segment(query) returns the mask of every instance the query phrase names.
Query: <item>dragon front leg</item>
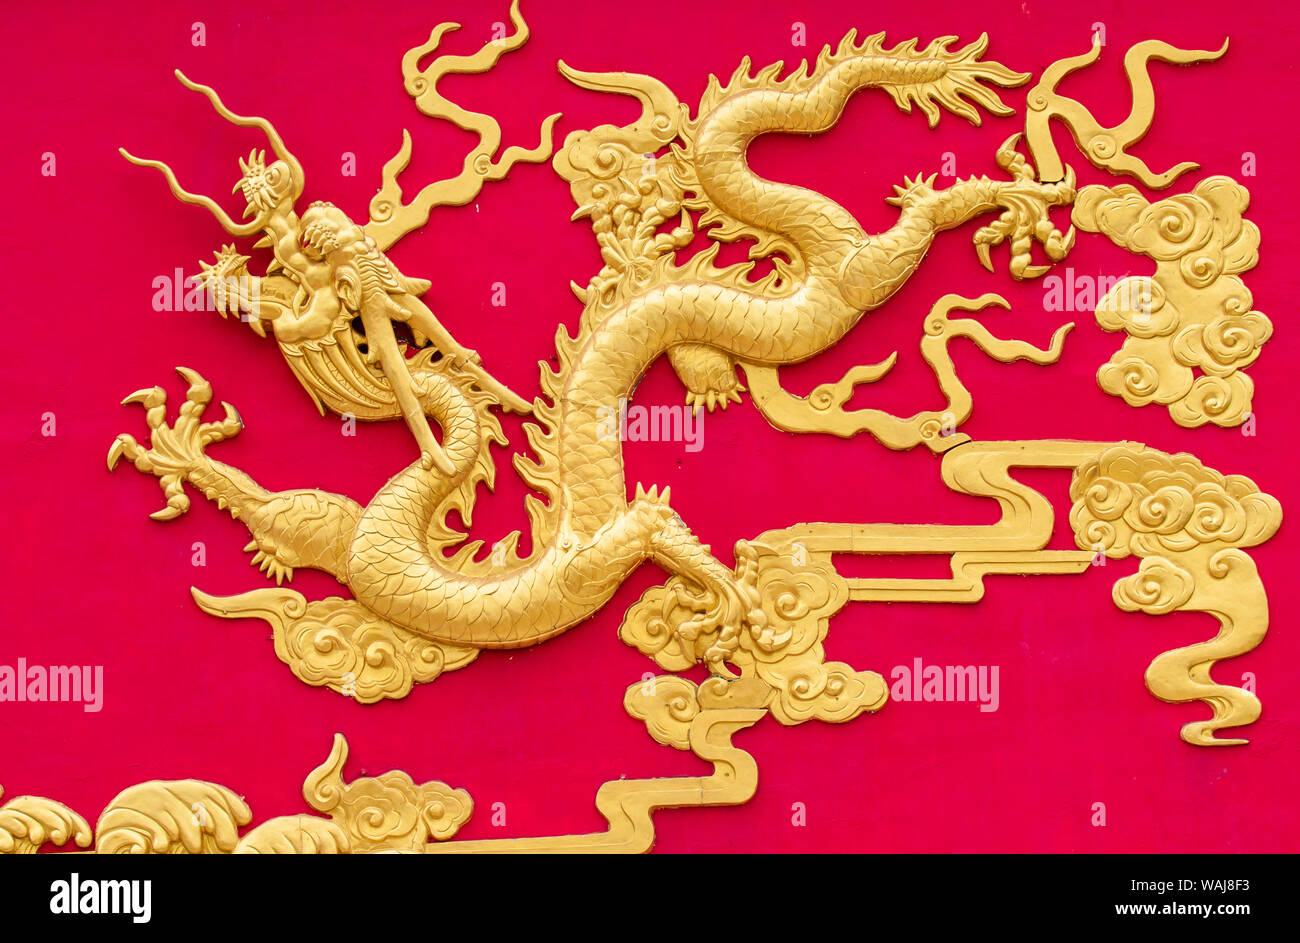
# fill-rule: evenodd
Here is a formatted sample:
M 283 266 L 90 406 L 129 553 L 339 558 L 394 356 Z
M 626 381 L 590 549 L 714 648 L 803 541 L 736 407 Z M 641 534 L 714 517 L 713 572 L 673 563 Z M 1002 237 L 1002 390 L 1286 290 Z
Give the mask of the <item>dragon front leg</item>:
M 932 188 L 936 176 L 904 180 L 904 185 L 895 187 L 896 195 L 887 201 L 903 209 L 900 225 L 905 232 L 918 225 L 932 232 L 952 229 L 987 212 L 1002 211 L 998 219 L 976 231 L 973 241 L 981 263 L 992 272 L 991 248 L 1006 242 L 1011 252 L 1009 271 L 1016 280 L 1037 278 L 1046 273 L 1050 266 L 1032 264 L 1033 242 L 1040 243 L 1050 262 L 1062 261 L 1076 242 L 1072 225 L 1064 234 L 1053 224 L 1049 214 L 1051 207 L 1071 205 L 1076 196 L 1074 171 L 1067 167 L 1064 181 L 1041 184 L 1028 160 L 1016 150 L 1019 133 L 1008 138 L 996 152 L 996 163 L 1011 175 L 1012 180 L 994 180 L 986 176 L 960 180 L 942 191 Z
M 997 221 L 976 231 L 974 243 L 981 262 L 989 271 L 993 270 L 989 249 L 1007 240 L 1011 251 L 1010 271 L 1014 279 L 1036 278 L 1046 273 L 1050 266 L 1031 264 L 1031 248 L 1034 240 L 1041 243 L 1048 258 L 1053 262 L 1062 261 L 1075 243 L 1075 231 L 1072 225 L 1064 235 L 1053 224 L 1047 213 L 1049 206 L 1073 202 L 1075 194 L 1075 174 L 1069 167 L 1062 183 L 1041 184 L 1028 160 L 1015 149 L 1018 134 L 1005 141 L 996 156 L 998 164 L 1012 175 L 1013 183 L 1000 191 L 997 203 L 1005 208 Z
M 735 572 L 711 555 L 710 548 L 700 542 L 670 505 L 670 490 L 637 486 L 635 497 L 618 517 L 565 565 L 561 585 L 567 598 L 595 606 L 604 604 L 622 579 L 647 557 L 680 579 L 672 581 L 677 593 L 673 617 L 664 621 L 663 627 L 695 661 L 703 660 L 714 674 L 732 678 L 736 677 L 726 664 L 739 647 L 746 632 L 757 648 L 783 645 L 789 638 L 774 638 L 761 604 L 757 581 L 757 555 L 745 541 L 736 547 L 737 567 Z M 608 578 L 610 573 L 621 574 L 613 584 Z
M 668 350 L 668 357 L 673 368 L 679 378 L 687 388 L 686 401 L 696 415 L 703 405 L 712 413 L 716 405 L 724 409 L 732 402 L 740 402 L 740 394 L 746 391 L 736 376 L 736 361 L 724 352 L 706 345 L 688 343 L 676 345 Z
M 294 299 L 299 290 L 299 284 L 283 273 L 261 276 L 250 275 L 247 266 L 250 257 L 241 255 L 231 243 L 215 253 L 215 260 L 210 263 L 200 261 L 200 273 L 193 278 L 203 287 L 211 306 L 224 318 L 231 314 L 244 322 L 258 335 L 265 337 L 268 325 L 283 317 L 282 325 L 293 320 Z
M 161 387 L 139 390 L 122 402 L 143 404 L 151 439 L 146 446 L 127 433 L 117 436 L 106 457 L 110 472 L 124 457 L 140 471 L 158 477 L 167 504 L 150 516 L 159 521 L 172 520 L 191 507 L 183 485 L 187 481 L 249 528 L 254 540 L 244 549 L 256 551 L 252 562 L 278 582 L 291 577 L 294 567 L 323 569 L 341 580 L 346 576 L 345 553 L 361 509 L 354 501 L 342 496 L 310 489 L 270 493 L 241 470 L 210 459 L 204 451 L 208 445 L 233 437 L 244 427 L 236 409 L 224 402 L 225 419 L 215 422 L 201 422 L 201 417 L 212 397 L 211 385 L 195 371 L 181 366 L 176 370 L 190 385 L 174 423 L 166 424 L 166 393 Z

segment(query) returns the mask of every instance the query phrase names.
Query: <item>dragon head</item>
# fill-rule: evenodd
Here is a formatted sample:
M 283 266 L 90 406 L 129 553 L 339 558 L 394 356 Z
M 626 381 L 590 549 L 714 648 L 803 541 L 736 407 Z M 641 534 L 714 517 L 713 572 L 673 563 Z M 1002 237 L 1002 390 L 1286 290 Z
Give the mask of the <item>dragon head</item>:
M 240 164 L 242 175 L 232 190 L 245 196 L 244 222 L 235 222 L 213 198 L 184 190 L 170 167 L 161 161 L 139 158 L 119 147 L 121 155 L 133 164 L 158 169 L 179 201 L 207 208 L 230 235 L 242 238 L 264 233 L 254 248 L 271 247 L 276 259 L 261 279 L 247 274 L 248 258 L 229 245 L 197 277 L 213 294 L 223 315 L 237 311 L 259 335 L 271 328 L 289 364 L 320 409 L 374 419 L 392 418 L 395 410 L 406 419 L 423 450 L 445 474 L 454 469 L 429 428 L 407 360 L 407 350 L 433 345 L 420 367 L 428 367 L 434 355 L 451 354 L 446 370 L 478 357 L 457 343 L 417 298 L 429 288 L 429 281 L 404 277 L 383 253 L 401 236 L 420 225 L 450 186 L 458 206 L 473 198 L 458 189 L 461 177 L 425 188 L 416 207 L 402 206 L 382 232 L 358 225 L 330 203 L 313 203 L 299 219 L 293 209 L 304 188 L 303 169 L 268 119 L 231 113 L 212 88 L 193 82 L 177 70 L 177 78 L 186 87 L 205 96 L 219 115 L 238 127 L 259 127 L 266 135 L 276 159 L 268 166 L 265 151 L 253 150 Z M 527 413 L 531 405 L 484 375 L 478 379 L 512 410 Z M 409 159 L 410 139 L 406 134 L 404 150 L 385 165 L 387 188 Z M 502 174 L 520 157 L 509 152 L 488 170 Z M 413 344 L 405 344 L 396 336 L 396 323 L 410 333 Z M 486 169 L 474 177 L 474 194 L 490 176 Z M 536 154 L 549 156 L 550 144 L 545 141 Z M 546 128 L 560 116 L 548 118 Z
M 265 162 L 265 152 L 254 149 L 246 160 L 239 159 L 242 177 L 234 186 L 232 194 L 242 191 L 247 203 L 244 216 L 261 215 L 276 211 L 285 212 L 292 209 L 295 198 L 292 168 L 285 160 L 277 160 L 267 166 Z

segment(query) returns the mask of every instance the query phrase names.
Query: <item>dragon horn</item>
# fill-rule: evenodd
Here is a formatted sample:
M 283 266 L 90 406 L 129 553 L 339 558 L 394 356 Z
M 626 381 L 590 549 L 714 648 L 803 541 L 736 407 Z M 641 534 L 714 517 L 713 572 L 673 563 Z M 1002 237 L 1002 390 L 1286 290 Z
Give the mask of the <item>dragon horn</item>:
M 242 116 L 229 111 L 213 88 L 191 81 L 181 70 L 177 69 L 174 73 L 183 86 L 206 96 L 219 115 L 231 123 L 241 127 L 255 127 L 261 129 L 266 135 L 274 153 L 290 168 L 293 198 L 295 202 L 302 193 L 305 185 L 305 177 L 301 165 L 294 155 L 288 150 L 282 138 L 268 119 L 256 116 Z
M 219 115 L 237 126 L 261 128 L 267 136 L 276 155 L 287 164 L 290 169 L 293 198 L 295 202 L 301 194 L 304 186 L 304 175 L 300 164 L 288 150 L 278 133 L 266 118 L 236 115 L 226 107 L 212 88 L 192 81 L 178 69 L 174 73 L 185 88 L 199 92 L 207 97 Z M 209 210 L 227 232 L 236 237 L 250 236 L 264 228 L 270 211 L 264 211 L 247 223 L 237 223 L 211 198 L 190 192 L 181 187 L 173 170 L 162 161 L 138 158 L 122 147 L 118 152 L 131 163 L 159 170 L 164 176 L 173 195 L 184 203 L 201 206 Z M 240 158 L 241 171 L 247 172 L 249 164 Z M 250 161 L 255 157 L 250 153 Z
M 163 174 L 173 195 L 182 202 L 207 208 L 228 233 L 237 237 L 250 236 L 263 228 L 266 214 L 259 214 L 258 218 L 246 224 L 239 224 L 233 221 L 222 207 L 209 197 L 191 193 L 181 187 L 172 169 L 161 161 L 136 157 L 123 148 L 119 148 L 119 153 L 127 160 L 136 165 L 157 169 Z
M 634 96 L 642 105 L 642 113 L 634 122 L 623 129 L 630 139 L 626 143 L 633 148 L 656 149 L 676 137 L 680 125 L 681 107 L 679 100 L 664 83 L 648 75 L 623 72 L 597 73 L 578 70 L 559 59 L 557 67 L 562 76 L 577 86 L 594 91 Z

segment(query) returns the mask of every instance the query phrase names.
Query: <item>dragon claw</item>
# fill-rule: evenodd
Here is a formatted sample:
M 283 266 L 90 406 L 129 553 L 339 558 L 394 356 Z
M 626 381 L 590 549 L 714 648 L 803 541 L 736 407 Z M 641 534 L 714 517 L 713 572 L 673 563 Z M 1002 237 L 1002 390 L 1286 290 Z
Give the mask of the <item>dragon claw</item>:
M 123 399 L 120 405 L 126 405 L 134 403 L 139 403 L 151 408 L 165 403 L 166 396 L 164 390 L 160 387 L 156 386 L 152 388 L 137 390 Z
M 1074 247 L 1076 240 L 1076 231 L 1075 226 L 1071 225 L 1064 236 L 1056 244 L 1055 249 L 1060 255 L 1054 258 L 1057 262 L 1063 259 Z M 1053 252 L 1053 247 L 1049 241 L 1047 248 L 1049 255 Z
M 701 408 L 705 408 L 710 414 L 719 408 L 725 410 L 731 402 L 742 403 L 739 393 L 745 392 L 745 387 L 738 385 L 726 390 L 709 390 L 698 392 L 688 390 L 685 396 L 686 405 L 691 409 L 693 416 L 699 416 Z
M 259 549 L 250 560 L 250 565 L 256 566 L 259 570 L 269 578 L 275 579 L 277 585 L 282 585 L 285 580 L 293 581 L 293 568 L 281 562 L 273 552 L 265 552 Z M 244 550 L 249 550 L 257 547 L 257 543 L 253 541 Z
M 724 410 L 733 402 L 742 403 L 741 394 L 746 392 L 746 386 L 737 382 L 733 372 L 720 380 L 716 378 L 710 381 L 701 389 L 695 390 L 688 387 L 685 394 L 685 403 L 691 410 L 693 416 L 698 416 L 702 407 L 711 413 L 720 408 Z
M 185 513 L 190 507 L 190 500 L 184 492 L 183 482 L 208 463 L 203 450 L 206 445 L 232 437 L 242 429 L 242 421 L 233 406 L 224 402 L 225 419 L 202 424 L 199 419 L 212 398 L 212 387 L 198 372 L 186 367 L 177 367 L 177 373 L 189 383 L 185 402 L 179 407 L 177 420 L 169 427 L 166 422 L 166 392 L 160 387 L 137 390 L 123 400 L 123 405 L 138 403 L 146 408 L 146 424 L 151 433 L 149 444 L 144 446 L 132 436 L 124 433 L 116 437 L 107 454 L 107 468 L 112 472 L 124 457 L 140 471 L 157 477 L 166 499 L 165 507 L 149 515 L 157 521 L 171 520 Z
M 1020 154 L 1016 147 L 1022 135 L 1018 132 L 1008 137 L 997 150 L 995 157 L 998 166 L 1012 174 L 1018 180 L 1031 179 L 1033 175 L 1024 156 Z
M 181 494 L 181 501 L 176 503 L 172 503 L 170 498 L 168 505 L 158 511 L 153 512 L 149 515 L 151 519 L 162 522 L 174 519 L 182 515 L 189 508 L 189 499 Z
M 1013 177 L 1011 181 L 997 185 L 993 199 L 1003 210 L 998 219 L 977 231 L 973 240 L 980 263 L 992 272 L 991 248 L 1007 242 L 1011 249 L 1010 274 L 1017 280 L 1039 278 L 1051 268 L 1046 265 L 1031 264 L 1032 243 L 1039 242 L 1050 261 L 1058 262 L 1064 259 L 1075 243 L 1075 231 L 1073 225 L 1063 235 L 1049 217 L 1050 207 L 1070 204 L 1075 196 L 1073 171 L 1067 171 L 1066 180 L 1055 183 L 1039 183 L 1030 162 L 1015 149 L 1022 134 L 1017 133 L 1010 136 L 997 151 L 996 162 Z
M 187 401 L 205 405 L 211 400 L 212 392 L 212 386 L 196 370 L 183 366 L 177 366 L 176 371 L 189 385 L 186 396 Z
M 747 540 L 736 543 L 736 568 L 729 573 L 722 567 L 701 580 L 702 594 L 678 585 L 674 594 L 678 604 L 695 610 L 697 615 L 681 623 L 675 630 L 679 637 L 693 645 L 708 643 L 699 656 L 712 674 L 733 680 L 739 676 L 728 666 L 740 647 L 743 638 L 749 638 L 755 646 L 765 651 L 773 651 L 788 643 L 792 635 L 790 630 L 779 632 L 771 626 L 764 610 L 758 585 L 757 551 Z

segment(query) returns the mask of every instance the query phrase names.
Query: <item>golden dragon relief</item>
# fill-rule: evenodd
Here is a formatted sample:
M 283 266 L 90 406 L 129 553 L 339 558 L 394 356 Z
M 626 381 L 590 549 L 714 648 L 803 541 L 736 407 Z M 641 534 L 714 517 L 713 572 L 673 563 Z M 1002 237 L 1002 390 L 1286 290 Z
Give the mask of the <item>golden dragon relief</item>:
M 1128 442 L 977 442 L 957 430 L 972 408 L 946 349 L 951 337 L 968 337 L 994 358 L 1050 364 L 1060 356 L 1067 324 L 1045 350 L 995 336 L 977 322 L 949 315 L 1007 303 L 997 295 L 942 297 L 926 320 L 921 347 L 948 405 L 908 418 L 844 407 L 855 384 L 877 380 L 893 363 L 863 366 L 801 398 L 782 389 L 778 369 L 822 353 L 908 281 L 938 234 L 992 214 L 973 237 L 980 260 L 992 268 L 992 249 L 1006 243 L 1012 278 L 1035 278 L 1067 255 L 1076 236 L 1053 225 L 1051 208 L 1074 206 L 1075 224 L 1172 265 L 1143 229 L 1144 203 L 1132 187 L 1076 189 L 1074 175 L 1038 134 L 1033 156 L 1059 169 L 1044 180 L 1010 135 L 995 156 L 1006 178 L 972 177 L 942 189 L 922 176 L 894 188 L 898 218 L 887 231 L 868 234 L 848 211 L 817 192 L 760 178 L 746 164 L 747 147 L 760 134 L 825 132 L 857 91 L 875 88 L 935 125 L 945 111 L 978 125 L 983 114 L 1013 115 L 997 93 L 1031 78 L 983 57 L 988 40 L 886 43 L 883 34 L 847 37 L 782 78 L 781 62 L 754 72 L 747 59 L 725 83 L 714 78 L 693 110 L 651 76 L 559 70 L 580 87 L 635 97 L 642 107 L 635 122 L 570 132 L 551 161 L 598 239 L 605 265 L 585 286 L 572 286 L 584 307 L 576 335 L 557 331 L 558 369 L 542 368 L 541 395 L 530 403 L 494 379 L 420 301 L 430 282 L 403 275 L 384 253 L 440 205 L 463 205 L 517 162 L 551 158 L 549 117 L 537 148 L 504 150 L 496 121 L 449 103 L 435 88 L 446 72 L 483 72 L 528 36 L 515 2 L 513 34 L 469 57 L 442 56 L 420 69 L 451 23 L 402 57 L 405 86 L 422 112 L 480 134 L 458 177 L 427 186 L 406 204 L 396 180 L 412 156 L 407 133 L 363 224 L 327 202 L 298 209 L 305 172 L 267 119 L 234 114 L 212 89 L 177 75 L 230 122 L 264 130 L 275 159 L 256 151 L 240 163 L 245 222 L 236 222 L 213 199 L 185 191 L 165 163 L 124 156 L 161 171 L 178 199 L 208 208 L 229 234 L 272 251 L 265 275 L 250 275 L 248 257 L 229 244 L 198 275 L 218 308 L 275 337 L 292 371 L 321 410 L 373 421 L 403 419 L 415 439 L 412 461 L 366 502 L 310 488 L 272 493 L 207 453 L 243 428 L 237 411 L 203 422 L 213 389 L 197 372 L 179 367 L 190 389 L 173 419 L 159 386 L 126 397 L 145 407 L 148 442 L 119 434 L 107 458 L 158 478 L 166 498 L 160 521 L 188 511 L 187 483 L 248 527 L 255 561 L 277 584 L 223 599 L 193 590 L 203 610 L 225 618 L 262 618 L 272 626 L 276 653 L 301 680 L 368 702 L 405 696 L 413 686 L 469 664 L 482 650 L 536 645 L 590 618 L 646 560 L 670 573 L 625 614 L 620 636 L 670 673 L 705 664 L 711 676 L 700 685 L 671 674 L 630 685 L 624 707 L 658 741 L 712 762 L 713 776 L 607 782 L 596 798 L 610 828 L 601 834 L 467 842 L 447 841 L 471 812 L 469 795 L 435 782 L 418 787 L 402 774 L 342 784 L 343 741 L 303 790 L 316 815 L 271 820 L 240 836 L 251 812 L 233 792 L 195 781 L 144 783 L 118 797 L 97 826 L 97 851 L 647 850 L 653 842 L 652 812 L 663 807 L 744 803 L 756 788 L 756 764 L 730 737 L 769 714 L 782 724 L 847 721 L 888 701 L 882 675 L 824 659 L 831 617 L 852 601 L 976 602 L 987 574 L 1082 573 L 1100 556 L 1141 556 L 1141 570 L 1114 585 L 1122 609 L 1208 611 L 1222 624 L 1217 638 L 1158 656 L 1146 674 L 1151 692 L 1168 701 L 1204 700 L 1214 716 L 1183 727 L 1189 744 L 1226 744 L 1214 732 L 1256 720 L 1260 704 L 1252 695 L 1210 679 L 1213 661 L 1252 649 L 1265 634 L 1268 601 L 1245 548 L 1264 541 L 1280 526 L 1281 507 L 1248 479 Z M 674 510 L 668 489 L 626 487 L 620 441 L 604 420 L 655 359 L 667 355 L 694 409 L 726 407 L 747 392 L 771 423 L 790 430 L 872 435 L 891 449 L 924 445 L 940 453 L 948 488 L 998 501 L 1002 520 L 982 526 L 809 523 L 736 542 L 734 568 L 717 559 Z M 515 470 L 540 497 L 528 498 L 532 550 L 475 561 L 478 546 L 447 522 L 452 510 L 469 523 L 478 485 L 495 481 L 490 445 L 505 442 L 494 408 L 523 414 L 532 457 L 516 457 Z M 0 809 L 0 851 L 92 838 L 87 822 L 52 801 L 26 797 Z M 1152 328 L 1143 354 L 1185 400 L 1198 395 L 1159 360 L 1195 351 L 1213 378 L 1250 360 L 1219 351 L 1239 329 L 1214 323 L 1184 341 Z M 833 554 L 949 554 L 951 579 L 866 579 L 840 575 Z M 1047 550 L 1054 514 L 1050 501 L 1013 477 L 1015 467 L 1070 468 L 1076 550 Z M 1180 269 L 1201 287 L 1253 263 L 1253 227 L 1238 220 L 1232 233 L 1206 236 L 1224 259 L 1211 278 L 1196 261 Z M 312 601 L 280 584 L 303 566 L 331 573 L 351 594 Z M 1207 180 L 1185 199 L 1244 207 L 1244 192 Z M 1249 300 L 1234 278 L 1214 298 L 1231 316 L 1249 319 Z M 720 243 L 753 239 L 749 264 L 715 266 Z M 193 799 L 216 811 L 211 828 L 180 821 Z M 1157 277 L 1166 306 L 1198 304 Z M 678 254 L 702 231 L 712 248 L 683 261 Z M 1246 323 L 1256 348 L 1267 336 L 1267 320 Z M 756 261 L 771 261 L 766 277 L 750 278 Z

